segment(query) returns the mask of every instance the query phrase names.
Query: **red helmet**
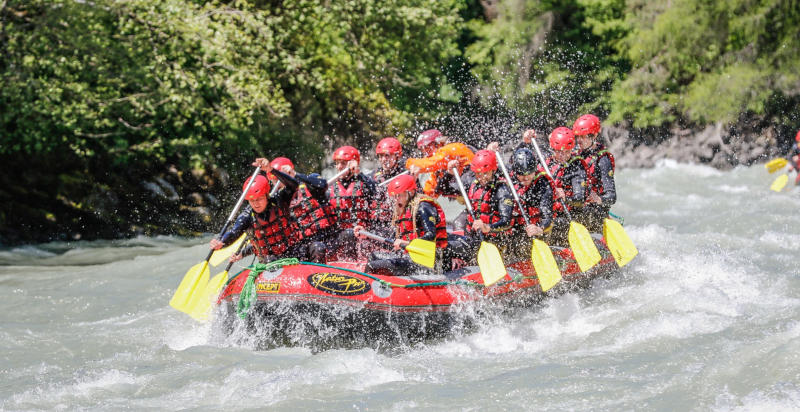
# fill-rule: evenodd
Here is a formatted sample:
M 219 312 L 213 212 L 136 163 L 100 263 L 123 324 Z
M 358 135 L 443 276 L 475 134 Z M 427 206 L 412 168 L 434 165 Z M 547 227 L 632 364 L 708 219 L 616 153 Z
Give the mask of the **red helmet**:
M 404 174 L 406 175 L 401 175 L 395 178 L 390 182 L 388 184 L 387 190 L 390 195 L 396 195 L 408 191 L 416 190 L 416 180 L 412 175 Z
M 799 130 L 795 138 L 797 142 L 799 142 L 800 144 L 800 132 Z
M 601 124 L 599 118 L 592 114 L 586 114 L 579 117 L 575 122 L 573 127 L 573 131 L 575 136 L 581 136 L 591 134 L 596 134 L 600 133 L 601 129 Z
M 245 200 L 254 200 L 259 198 L 268 194 L 270 190 L 270 184 L 267 178 L 260 174 L 255 177 L 255 180 L 253 184 L 247 192 L 245 196 Z M 246 189 L 250 181 L 250 177 L 244 182 L 242 190 Z
M 283 157 L 277 157 L 270 162 L 270 166 L 274 169 L 278 170 L 282 172 L 281 168 L 286 165 L 287 165 L 294 169 L 294 166 L 290 159 Z M 269 172 L 268 176 L 271 180 L 277 178 Z
M 379 141 L 376 147 L 376 155 L 385 154 L 395 154 L 402 155 L 402 146 L 400 142 L 396 138 L 392 137 L 387 137 Z
M 360 162 L 360 152 L 355 148 L 351 146 L 342 146 L 334 151 L 333 156 L 333 161 L 342 160 L 346 161 L 355 160 Z
M 550 133 L 549 142 L 552 149 L 557 150 L 565 150 L 563 149 L 572 150 L 575 146 L 575 140 L 573 131 L 571 129 L 562 126 L 557 128 Z
M 496 156 L 494 151 L 486 150 L 481 150 L 476 152 L 470 164 L 472 170 L 477 173 L 480 173 L 497 170 L 497 161 Z
M 428 146 L 435 143 L 437 144 L 441 143 L 442 134 L 439 130 L 435 129 L 427 130 L 420 134 L 417 140 L 417 147 L 422 150 Z

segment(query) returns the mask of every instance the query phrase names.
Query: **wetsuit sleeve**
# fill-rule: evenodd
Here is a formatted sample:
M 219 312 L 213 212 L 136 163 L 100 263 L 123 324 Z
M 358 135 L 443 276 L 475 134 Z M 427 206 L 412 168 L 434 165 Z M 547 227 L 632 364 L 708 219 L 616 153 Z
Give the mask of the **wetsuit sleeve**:
M 285 186 L 286 190 L 283 190 L 278 193 L 276 201 L 277 205 L 282 208 L 287 208 L 291 200 L 299 185 L 298 181 L 294 178 L 274 168 L 272 172 L 274 176 L 276 176 L 281 183 Z
M 580 208 L 584 207 L 586 193 L 587 177 L 582 161 L 576 159 L 570 166 L 571 170 L 569 176 L 572 188 L 572 196 L 567 199 L 571 207 Z
M 237 218 L 234 222 L 233 226 L 225 233 L 222 236 L 219 240 L 223 243 L 224 246 L 228 246 L 241 236 L 252 224 L 251 208 L 248 206 Z
M 420 202 L 418 207 L 416 219 L 416 225 L 417 229 L 421 234 L 419 237 L 425 240 L 435 241 L 436 237 L 436 225 L 439 219 L 438 213 L 435 207 L 431 204 L 427 202 Z
M 551 182 L 547 176 L 543 176 L 536 181 L 535 193 L 540 194 L 539 205 L 538 204 L 542 216 L 539 223 L 540 227 L 546 230 L 552 223 L 553 211 L 553 190 Z
M 615 181 L 613 176 L 614 172 L 611 165 L 610 159 L 606 156 L 602 156 L 599 160 L 597 166 L 600 172 L 600 178 L 604 193 L 600 196 L 604 206 L 612 206 L 616 201 L 616 196 Z
M 324 199 L 326 195 L 328 188 L 327 181 L 317 174 L 311 174 L 307 175 L 298 173 L 296 173 L 295 178 L 298 182 L 304 183 L 313 197 L 317 199 Z
M 509 188 L 504 182 L 503 185 L 497 189 L 494 195 L 495 204 L 497 208 L 499 216 L 499 220 L 497 222 L 490 224 L 490 230 L 495 232 L 504 231 L 510 228 L 512 221 L 512 216 L 514 209 L 514 200 Z

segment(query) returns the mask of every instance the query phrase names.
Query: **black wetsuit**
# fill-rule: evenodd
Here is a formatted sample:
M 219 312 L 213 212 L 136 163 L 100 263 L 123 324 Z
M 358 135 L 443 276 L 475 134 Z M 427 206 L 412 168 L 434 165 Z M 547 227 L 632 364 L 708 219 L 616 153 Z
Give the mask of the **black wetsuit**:
M 465 227 L 465 237 L 449 236 L 449 248 L 453 256 L 469 262 L 474 262 L 477 256 L 478 249 L 483 239 L 495 243 L 497 247 L 503 249 L 509 244 L 511 240 L 509 230 L 512 224 L 512 218 L 515 205 L 512 193 L 504 180 L 495 176 L 489 184 L 485 186 L 478 185 L 479 188 L 485 188 L 494 185 L 494 191 L 491 198 L 491 211 L 497 211 L 498 217 L 497 221 L 489 224 L 490 232 L 484 235 L 475 232 L 469 224 Z M 474 182 L 477 184 L 474 174 L 464 174 L 461 178 L 467 192 Z M 476 205 L 472 203 L 473 211 L 476 219 L 480 219 L 481 212 L 474 209 Z M 445 189 L 450 191 L 443 194 L 453 194 L 451 185 Z
M 571 190 L 565 190 L 566 199 L 562 201 L 556 199 L 556 216 L 553 222 L 553 228 L 545 241 L 552 246 L 568 246 L 568 241 L 567 237 L 569 228 L 570 220 L 564 212 L 562 203 L 569 207 L 569 210 L 573 219 L 577 219 L 581 213 L 586 199 L 588 195 L 587 176 L 583 161 L 579 157 L 574 156 L 564 163 L 557 162 L 552 156 L 547 159 L 549 169 L 555 179 L 562 183 L 560 187 L 569 186 Z
M 512 176 L 521 203 L 529 219 L 532 219 L 529 212 L 531 208 L 539 209 L 540 217 L 537 223 L 531 222 L 543 229 L 546 234 L 550 232 L 553 221 L 553 190 L 551 181 L 546 175 L 542 174 L 537 176 L 530 186 L 523 188 L 521 184 L 516 178 L 516 176 Z M 532 239 L 527 234 L 525 230 L 525 221 L 519 213 L 519 208 L 514 208 L 514 224 L 512 233 L 513 245 L 511 252 L 518 258 L 529 257 L 531 248 Z
M 586 177 L 596 182 L 598 187 L 591 189 L 598 194 L 601 200 L 601 204 L 587 203 L 580 212 L 576 219 L 587 227 L 589 231 L 598 233 L 602 232 L 603 220 L 609 216 L 609 212 L 612 205 L 616 203 L 617 197 L 614 176 L 614 166 L 609 155 L 603 155 L 608 152 L 603 145 L 597 144 L 595 146 L 580 153 L 579 156 L 583 159 L 592 175 Z

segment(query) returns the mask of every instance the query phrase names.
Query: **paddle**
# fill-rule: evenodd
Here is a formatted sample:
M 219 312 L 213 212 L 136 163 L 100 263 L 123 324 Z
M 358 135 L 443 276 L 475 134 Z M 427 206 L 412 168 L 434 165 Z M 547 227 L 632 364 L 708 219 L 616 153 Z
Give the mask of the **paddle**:
M 599 252 L 586 227 L 579 223 L 573 220 L 566 205 L 563 201 L 559 200 L 565 213 L 570 221 L 570 226 L 568 234 L 568 241 L 581 271 L 585 272 L 598 263 L 601 259 Z M 532 142 L 538 157 L 543 168 L 549 177 L 553 179 L 552 175 L 541 152 L 535 139 Z
M 770 161 L 765 164 L 765 168 L 767 169 L 770 174 L 775 172 L 783 168 L 788 164 L 788 160 L 784 158 L 777 158 Z
M 784 173 L 776 178 L 771 185 L 770 188 L 773 191 L 778 192 L 782 191 L 788 182 L 789 177 L 787 173 Z
M 478 231 L 481 242 L 477 257 L 477 260 L 485 286 L 490 286 L 506 276 L 507 272 L 498 248 L 493 244 L 484 241 L 484 237 L 482 232 Z M 474 221 L 476 219 L 474 213 L 472 206 L 459 174 L 457 168 L 452 168 L 453 173 L 465 202 L 466 207 L 468 212 Z
M 228 273 L 235 262 L 229 262 L 224 271 L 214 276 L 208 283 L 203 293 L 194 300 L 188 313 L 193 318 L 201 322 L 206 321 L 214 300 L 219 294 L 221 289 L 228 282 Z M 239 239 L 243 240 L 234 253 L 239 254 L 246 244 L 244 240 L 246 235 Z
M 607 244 L 610 251 L 619 267 L 623 267 L 633 259 L 639 252 L 625 231 L 620 223 L 610 218 L 605 218 L 603 228 L 603 236 Z
M 215 251 L 211 249 L 204 261 L 195 265 L 187 271 L 169 303 L 173 308 L 186 313 L 190 313 L 195 300 L 202 297 L 202 291 L 204 291 L 207 285 L 210 273 L 209 268 L 209 260 Z M 258 166 L 250 177 L 249 184 L 244 189 L 225 224 L 220 232 L 220 237 L 224 234 L 238 212 L 245 198 L 245 195 L 253 184 L 260 169 Z
M 385 186 L 393 180 L 403 175 L 410 173 L 408 170 L 406 170 L 378 184 L 379 187 Z
M 220 249 L 214 251 L 209 262 L 214 267 L 218 266 L 225 261 L 238 250 L 243 243 L 246 237 L 246 234 L 242 234 L 236 241 L 227 246 Z
M 412 240 L 405 247 L 405 249 L 412 261 L 419 264 L 430 268 L 434 268 L 436 247 L 435 242 L 417 238 Z M 395 243 L 393 239 L 385 238 L 375 234 L 365 231 L 360 231 L 359 233 L 370 239 L 391 244 Z
M 552 251 L 546 243 L 534 237 L 532 240 L 531 257 L 532 263 L 537 274 L 542 291 L 545 292 L 561 281 L 562 277 L 561 273 L 553 256 Z M 530 225 L 530 220 L 521 202 L 519 195 L 513 185 L 509 174 L 502 158 L 499 152 L 495 151 L 496 157 L 503 174 L 523 218 L 526 226 Z

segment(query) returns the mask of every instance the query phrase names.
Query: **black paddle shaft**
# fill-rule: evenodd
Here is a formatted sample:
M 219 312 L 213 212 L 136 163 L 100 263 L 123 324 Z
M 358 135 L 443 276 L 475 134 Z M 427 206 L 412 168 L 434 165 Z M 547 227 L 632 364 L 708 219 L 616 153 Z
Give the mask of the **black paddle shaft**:
M 461 193 L 464 198 L 466 208 L 474 222 L 476 219 L 471 203 L 459 174 L 457 168 L 453 168 L 452 170 L 458 186 Z M 483 232 L 479 230 L 478 233 L 481 241 L 485 240 Z
M 530 225 L 530 221 L 524 209 L 516 189 L 514 187 L 509 174 L 502 158 L 499 152 L 495 152 L 497 159 L 507 184 L 511 191 L 523 218 L 526 226 Z

